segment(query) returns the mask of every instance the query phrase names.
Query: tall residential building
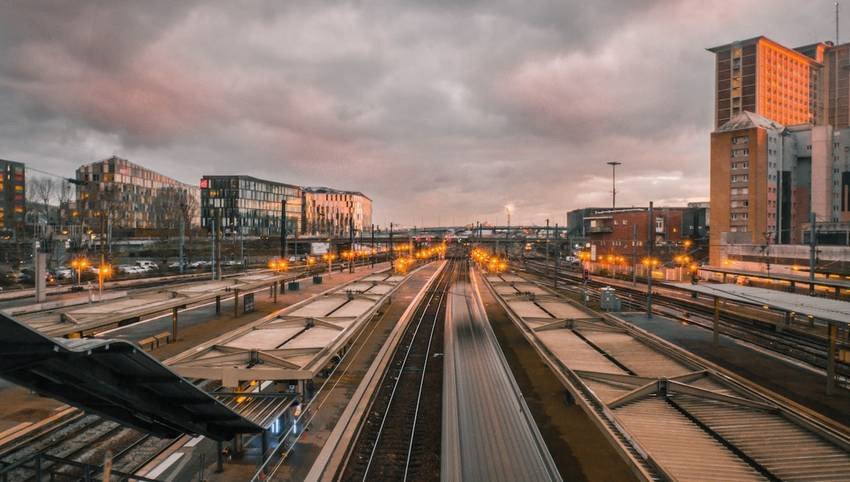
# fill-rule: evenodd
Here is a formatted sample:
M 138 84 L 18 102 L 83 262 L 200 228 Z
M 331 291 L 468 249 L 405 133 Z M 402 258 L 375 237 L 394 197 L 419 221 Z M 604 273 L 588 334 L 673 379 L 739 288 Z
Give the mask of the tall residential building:
M 284 197 L 286 201 L 286 215 L 288 231 L 292 236 L 300 231 L 302 224 L 302 189 L 297 186 L 240 175 L 203 176 L 200 182 L 201 194 L 201 226 L 211 231 L 216 219 L 220 219 L 222 233 L 240 233 L 251 236 L 280 236 L 281 216 Z
M 105 214 L 113 227 L 127 229 L 154 229 L 179 227 L 180 217 L 187 217 L 191 224 L 197 225 L 199 221 L 198 208 L 200 193 L 198 188 L 181 182 L 118 157 L 113 157 L 79 167 L 76 172 L 76 180 L 81 181 L 77 186 L 77 211 L 90 226 L 98 226 Z
M 341 235 L 348 234 L 353 223 L 354 233 L 364 233 L 370 229 L 372 222 L 372 199 L 359 192 L 338 190 L 325 187 L 314 187 L 312 188 L 304 188 L 304 221 L 303 232 L 307 234 L 324 235 Z
M 741 112 L 711 134 L 711 211 L 710 216 L 711 234 L 710 251 L 711 265 L 723 262 L 723 244 L 796 244 L 804 242 L 804 232 L 809 222 L 810 212 L 815 214 L 817 223 L 850 223 L 850 128 L 833 131 L 832 125 L 805 125 L 786 126 L 750 112 Z
M 25 167 L 23 163 L 0 159 L 0 235 L 23 234 L 25 226 L 26 206 L 26 194 Z
M 715 54 L 716 73 L 715 78 L 715 128 L 720 128 L 741 112 L 751 112 L 784 125 L 805 124 L 821 124 L 826 120 L 824 92 L 829 87 L 823 83 L 825 73 L 824 56 L 831 47 L 830 43 L 819 43 L 792 50 L 762 36 L 707 49 Z

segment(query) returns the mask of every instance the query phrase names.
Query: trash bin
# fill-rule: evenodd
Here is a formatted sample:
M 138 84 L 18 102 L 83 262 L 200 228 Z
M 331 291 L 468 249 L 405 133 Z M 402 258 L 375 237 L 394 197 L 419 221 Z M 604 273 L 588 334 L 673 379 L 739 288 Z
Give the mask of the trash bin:
M 322 284 L 323 279 L 321 275 L 314 275 L 312 279 L 314 285 Z
M 287 284 L 288 289 L 291 291 L 298 291 L 300 288 L 300 283 L 297 281 L 292 281 Z

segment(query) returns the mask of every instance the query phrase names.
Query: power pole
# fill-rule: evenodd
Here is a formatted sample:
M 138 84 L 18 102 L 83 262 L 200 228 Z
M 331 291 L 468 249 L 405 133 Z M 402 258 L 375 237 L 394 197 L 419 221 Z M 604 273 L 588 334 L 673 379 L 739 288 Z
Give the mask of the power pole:
M 647 317 L 652 319 L 652 278 L 653 280 L 652 272 L 653 258 L 652 260 L 655 234 L 655 223 L 653 209 L 653 203 L 651 200 L 649 204 L 647 227 L 648 225 L 648 235 L 649 233 L 648 246 L 649 260 L 648 265 L 647 288 Z
M 375 228 L 374 224 L 371 224 L 371 248 L 370 252 L 371 262 L 371 266 L 374 267 L 376 254 L 375 251 L 375 235 L 374 228 Z
M 618 161 L 610 161 L 606 163 L 612 166 L 612 209 L 616 209 L 616 166 L 623 164 Z

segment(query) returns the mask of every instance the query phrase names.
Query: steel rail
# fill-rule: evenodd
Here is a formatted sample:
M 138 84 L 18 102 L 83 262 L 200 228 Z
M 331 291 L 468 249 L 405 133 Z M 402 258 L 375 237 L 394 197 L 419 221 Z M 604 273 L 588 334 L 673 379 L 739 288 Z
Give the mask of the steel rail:
M 430 356 L 434 333 L 437 323 L 435 319 L 435 323 L 432 324 L 422 370 L 421 372 L 414 416 L 409 440 L 408 451 L 405 463 L 404 478 L 403 480 L 407 480 L 409 468 L 418 418 L 421 399 L 425 377 Z M 448 286 L 444 293 L 443 293 L 440 304 L 448 291 Z M 451 268 L 456 271 L 458 269 L 454 266 Z M 435 316 L 439 317 L 439 309 Z
M 436 319 L 439 315 L 439 307 L 443 300 L 448 289 L 448 281 L 455 271 L 449 272 L 444 272 L 436 290 L 430 294 L 429 298 L 423 307 L 407 348 L 399 372 L 401 373 L 405 368 L 416 337 L 429 308 L 439 293 L 440 297 L 437 304 L 438 310 L 434 316 L 436 325 Z M 387 418 L 393 406 L 393 402 L 400 382 L 400 376 L 395 379 L 392 390 L 377 433 L 374 442 L 363 476 L 363 481 L 368 480 L 368 475 L 373 463 L 375 454 L 379 445 L 383 432 Z M 421 383 L 417 397 L 417 413 L 419 401 L 421 397 Z M 408 465 L 406 461 L 405 468 L 405 477 L 406 477 Z M 410 453 L 408 451 L 407 458 L 408 463 Z M 411 447 L 412 443 L 413 432 L 411 435 Z

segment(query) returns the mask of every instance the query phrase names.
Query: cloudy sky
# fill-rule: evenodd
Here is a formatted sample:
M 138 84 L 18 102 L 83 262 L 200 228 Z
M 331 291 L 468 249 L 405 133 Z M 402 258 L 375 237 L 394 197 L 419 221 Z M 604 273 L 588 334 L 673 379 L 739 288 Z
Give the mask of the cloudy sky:
M 619 160 L 618 205 L 675 204 L 708 198 L 708 136 L 712 126 L 713 58 L 704 48 L 762 34 L 791 46 L 834 38 L 833 1 L 586 0 L 453 0 L 324 2 L 268 1 L 60 1 L 2 0 L 0 8 L 0 158 L 19 160 L 41 170 L 72 176 L 76 166 L 115 154 L 194 185 L 203 174 L 244 174 L 303 185 L 322 185 L 363 191 L 375 200 L 375 223 L 441 224 L 486 220 L 504 222 L 504 205 L 514 205 L 513 223 L 562 222 L 567 209 L 610 203 L 610 160 Z M 843 18 L 850 33 L 850 4 Z

